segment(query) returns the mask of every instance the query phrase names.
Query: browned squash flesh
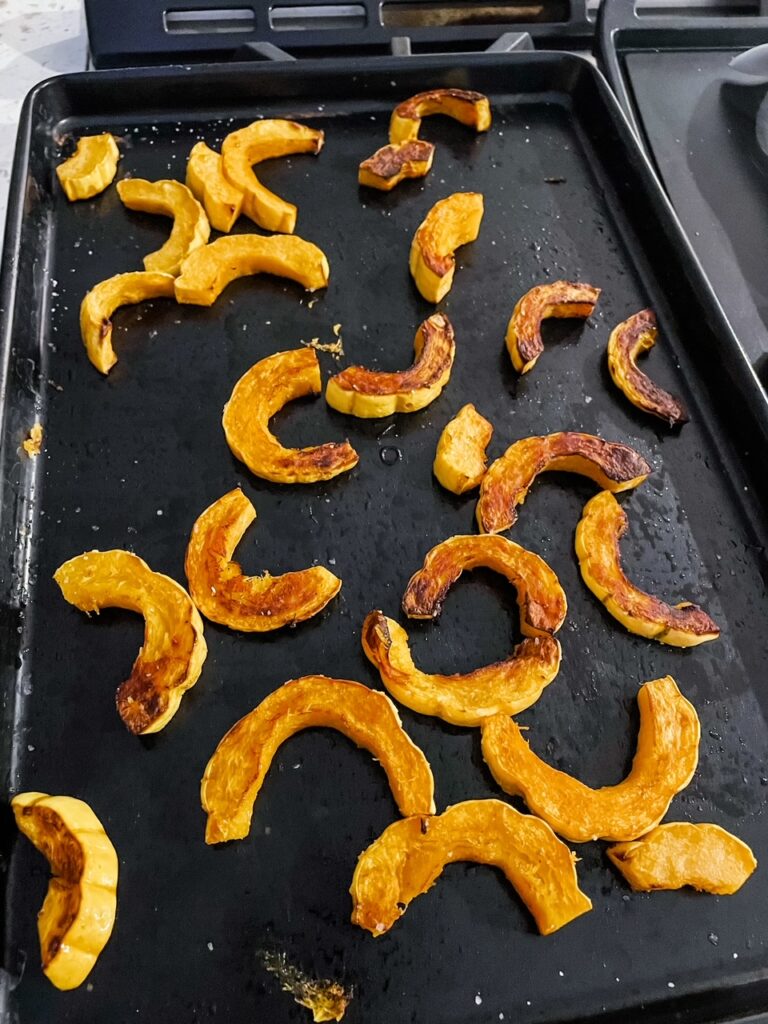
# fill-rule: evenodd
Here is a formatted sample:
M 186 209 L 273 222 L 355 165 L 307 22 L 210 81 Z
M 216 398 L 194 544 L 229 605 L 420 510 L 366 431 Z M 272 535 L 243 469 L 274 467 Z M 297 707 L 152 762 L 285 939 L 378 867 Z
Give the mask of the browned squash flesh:
M 204 209 L 187 186 L 175 180 L 149 181 L 137 178 L 127 178 L 117 183 L 117 190 L 122 203 L 129 209 L 172 218 L 173 226 L 169 238 L 160 249 L 142 258 L 145 270 L 179 275 L 182 262 L 189 254 L 207 243 L 210 233 L 210 225 Z
M 455 270 L 455 250 L 473 241 L 478 237 L 484 209 L 483 197 L 480 193 L 466 192 L 453 194 L 435 203 L 415 233 L 411 246 L 409 264 L 411 274 L 421 295 L 429 302 L 437 303 L 446 295 L 452 286 Z
M 589 284 L 564 281 L 559 281 L 533 287 L 517 303 L 508 324 L 506 335 L 506 345 L 514 366 L 519 373 L 524 374 L 532 369 L 544 349 L 541 333 L 541 321 L 550 318 L 586 318 L 592 315 L 601 290 Z
M 394 705 L 388 697 L 357 682 L 314 675 L 289 681 L 272 693 L 256 708 L 233 726 L 219 743 L 205 770 L 201 788 L 202 805 L 207 814 L 206 843 L 212 844 L 243 838 L 249 833 L 254 803 L 276 752 L 283 742 L 304 728 L 325 727 L 339 731 L 370 752 L 384 769 L 397 805 L 403 815 L 434 813 L 432 772 L 424 755 L 405 733 Z
M 483 94 L 475 91 L 452 88 L 442 88 L 426 91 L 415 95 L 397 105 L 391 117 L 389 133 L 390 143 L 397 144 L 417 139 L 421 128 L 421 121 L 425 116 L 438 115 L 447 116 L 479 132 L 487 131 L 491 127 L 492 118 L 488 98 Z
M 657 319 L 652 309 L 645 309 L 618 325 L 610 335 L 607 349 L 609 372 L 615 384 L 636 407 L 665 421 L 671 427 L 688 422 L 688 414 L 682 401 L 656 384 L 637 367 L 636 360 L 655 346 L 658 334 Z
M 438 443 L 433 468 L 434 474 L 443 487 L 458 495 L 478 487 L 487 469 L 486 450 L 493 434 L 493 425 L 476 410 L 472 403 L 466 405 L 451 419 L 443 430 Z
M 389 144 L 379 149 L 359 165 L 358 180 L 360 185 L 384 191 L 390 191 L 403 180 L 424 177 L 432 167 L 435 149 L 433 143 L 415 139 L 403 143 Z

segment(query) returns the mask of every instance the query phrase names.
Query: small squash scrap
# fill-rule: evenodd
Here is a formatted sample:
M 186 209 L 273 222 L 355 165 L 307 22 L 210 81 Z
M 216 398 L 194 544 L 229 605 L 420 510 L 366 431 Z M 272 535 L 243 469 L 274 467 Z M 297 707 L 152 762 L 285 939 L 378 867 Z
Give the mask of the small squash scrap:
M 239 564 L 232 559 L 234 551 L 248 527 L 257 518 L 252 502 L 236 487 L 206 509 L 195 522 L 187 549 L 185 567 L 191 597 L 200 612 L 212 621 L 244 632 L 265 632 L 308 619 L 321 611 L 340 590 L 342 581 L 324 567 L 316 566 L 274 577 L 267 573 L 261 576 L 245 576 Z
M 482 194 L 468 192 L 453 194 L 437 202 L 431 209 L 415 233 L 411 246 L 409 265 L 411 274 L 421 295 L 429 302 L 437 303 L 446 295 L 452 286 L 455 269 L 455 252 L 457 248 L 475 240 L 478 236 L 484 210 Z
M 530 488 L 538 475 L 549 470 L 577 473 L 595 481 L 603 489 L 616 492 L 638 487 L 647 477 L 652 468 L 639 453 L 627 445 L 606 441 L 597 436 L 578 432 L 560 432 L 547 435 L 529 437 L 516 442 L 499 458 L 491 464 L 481 483 L 477 511 L 477 522 L 484 533 L 496 533 L 512 527 L 517 519 L 516 507 L 524 502 Z
M 311 483 L 330 479 L 354 468 L 360 458 L 347 441 L 297 449 L 283 447 L 269 429 L 269 420 L 291 400 L 321 392 L 321 379 L 318 359 L 315 351 L 308 347 L 274 354 L 256 363 L 237 382 L 223 412 L 223 427 L 230 450 L 257 476 L 278 483 Z
M 65 599 L 87 614 L 98 613 L 105 607 L 122 608 L 140 613 L 145 619 L 144 641 L 128 679 L 118 687 L 116 695 L 117 710 L 129 731 L 140 735 L 158 732 L 165 727 L 178 710 L 183 695 L 199 678 L 207 652 L 200 616 L 187 592 L 171 578 L 151 570 L 141 558 L 127 551 L 86 552 L 65 562 L 53 575 Z
M 227 285 L 237 278 L 262 273 L 267 273 L 294 280 L 310 291 L 326 287 L 329 279 L 329 265 L 324 253 L 316 245 L 294 236 L 263 236 L 251 234 L 240 234 L 219 238 L 189 255 L 183 262 L 180 276 L 175 279 L 175 297 L 179 303 L 211 306 Z
M 86 979 L 111 936 L 116 915 L 118 871 L 117 854 L 100 821 L 86 802 L 67 796 L 52 796 L 37 792 L 26 792 L 13 797 L 11 804 L 17 826 L 48 861 L 52 873 L 44 903 L 38 915 L 38 927 L 43 971 L 53 985 L 62 990 L 73 990 Z
M 667 422 L 670 427 L 688 422 L 688 414 L 682 401 L 656 384 L 636 366 L 636 358 L 655 346 L 658 334 L 657 319 L 652 309 L 645 309 L 618 325 L 610 334 L 607 351 L 609 372 L 614 383 L 636 407 Z
M 379 418 L 395 413 L 411 413 L 426 407 L 438 397 L 449 380 L 455 355 L 455 343 L 453 327 L 448 318 L 442 314 L 434 314 L 423 322 L 418 329 L 414 341 L 415 362 L 407 370 L 395 372 L 374 371 L 361 366 L 350 366 L 328 380 L 325 396 L 327 403 L 337 411 L 363 418 Z
M 508 324 L 506 335 L 506 345 L 514 367 L 519 373 L 524 374 L 532 369 L 544 349 L 541 333 L 541 321 L 550 318 L 586 318 L 592 315 L 602 290 L 589 284 L 558 281 L 531 288 L 517 303 Z
M 560 835 L 572 842 L 585 842 L 598 839 L 622 842 L 638 838 L 659 824 L 674 796 L 688 785 L 697 767 L 700 727 L 695 709 L 681 693 L 672 677 L 667 676 L 644 684 L 638 694 L 640 724 L 636 752 L 629 775 L 617 785 L 594 789 L 543 762 L 530 748 L 520 728 L 513 719 L 499 714 L 482 722 L 482 752 L 493 776 L 505 792 L 523 798 L 531 811 L 543 819 Z
M 699 606 L 687 601 L 671 606 L 634 586 L 627 578 L 622 568 L 619 541 L 628 529 L 627 515 L 610 492 L 604 490 L 586 504 L 576 531 L 575 547 L 583 580 L 613 617 L 633 633 L 677 647 L 690 647 L 719 638 L 720 628 Z
M 420 93 L 400 103 L 394 110 L 391 116 L 389 132 L 390 142 L 396 144 L 418 139 L 421 126 L 421 121 L 425 116 L 438 115 L 447 116 L 479 132 L 485 132 L 490 128 L 492 121 L 490 106 L 487 96 L 475 91 L 452 88 L 441 88 Z
M 222 144 L 223 175 L 243 194 L 242 212 L 267 231 L 293 233 L 298 212 L 296 206 L 287 202 L 267 189 L 256 177 L 252 167 L 264 160 L 301 153 L 319 153 L 324 143 L 324 133 L 295 122 L 279 119 L 263 119 L 227 135 Z
M 240 215 L 243 201 L 243 193 L 228 181 L 223 172 L 221 155 L 207 146 L 205 142 L 200 141 L 192 149 L 188 159 L 186 173 L 186 184 L 198 201 L 203 204 L 211 226 L 222 233 L 229 233 Z
M 705 823 L 674 822 L 658 826 L 638 840 L 615 845 L 606 850 L 609 858 L 635 891 L 673 890 L 688 886 L 717 895 L 730 895 L 739 890 L 755 870 L 757 862 L 749 846 L 717 825 Z
M 429 765 L 424 755 L 405 733 L 394 705 L 388 697 L 357 682 L 314 675 L 289 681 L 265 698 L 260 705 L 234 725 L 219 743 L 205 770 L 201 786 L 202 807 L 207 812 L 206 843 L 213 844 L 246 837 L 250 829 L 254 803 L 278 748 L 295 733 L 307 728 L 324 727 L 338 730 L 371 753 L 384 767 L 394 799 L 403 815 L 434 813 L 434 783 Z
M 107 374 L 118 360 L 112 345 L 112 316 L 117 308 L 157 298 L 174 298 L 174 278 L 171 274 L 144 271 L 119 274 L 97 284 L 87 293 L 82 302 L 80 312 L 80 325 L 82 338 L 90 361 L 102 374 Z
M 426 176 L 432 166 L 435 149 L 433 143 L 415 139 L 403 143 L 389 144 L 379 149 L 370 157 L 361 162 L 359 166 L 358 181 L 360 185 L 384 191 L 390 191 L 404 179 L 412 179 Z
M 104 191 L 114 179 L 120 155 L 115 138 L 109 132 L 97 135 L 80 137 L 78 141 L 75 153 L 56 167 L 56 173 L 62 188 L 70 201 L 88 199 Z
M 451 807 L 438 816 L 413 816 L 394 822 L 359 856 L 350 890 L 353 901 L 352 921 L 377 937 L 388 931 L 405 912 L 413 899 L 429 890 L 441 875 L 446 864 L 467 861 L 495 866 L 501 869 L 532 915 L 541 934 L 551 934 L 592 908 L 591 900 L 579 889 L 573 853 L 561 842 L 544 822 L 532 816 L 522 814 L 499 799 L 467 800 Z
M 493 434 L 493 425 L 478 412 L 472 403 L 464 406 L 448 423 L 442 432 L 437 446 L 433 469 L 434 475 L 443 487 L 459 496 L 479 486 L 487 468 L 486 451 Z
M 143 257 L 144 270 L 178 275 L 183 261 L 189 254 L 207 243 L 210 233 L 210 225 L 204 209 L 187 186 L 175 180 L 161 180 L 152 182 L 136 178 L 127 178 L 117 183 L 117 191 L 122 202 L 129 209 L 173 218 L 173 227 L 169 238 L 160 249 Z

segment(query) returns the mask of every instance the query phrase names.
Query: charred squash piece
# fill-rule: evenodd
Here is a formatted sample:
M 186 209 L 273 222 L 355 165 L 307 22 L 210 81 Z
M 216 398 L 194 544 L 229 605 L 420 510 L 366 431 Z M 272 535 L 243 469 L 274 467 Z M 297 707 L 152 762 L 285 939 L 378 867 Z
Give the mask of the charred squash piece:
M 183 261 L 189 254 L 207 243 L 210 233 L 210 226 L 205 211 L 187 186 L 175 180 L 162 180 L 151 182 L 143 179 L 127 178 L 117 183 L 117 190 L 122 203 L 129 209 L 173 218 L 173 228 L 167 241 L 160 249 L 143 257 L 144 270 L 178 275 Z
M 475 240 L 478 236 L 483 213 L 483 196 L 478 193 L 454 193 L 434 205 L 416 232 L 411 245 L 409 266 L 411 274 L 421 295 L 429 302 L 437 303 L 446 295 L 452 286 L 455 269 L 455 252 L 457 248 Z
M 743 842 L 717 825 L 706 823 L 675 822 L 658 826 L 638 840 L 615 845 L 606 850 L 609 858 L 635 891 L 674 890 L 687 886 L 718 895 L 730 895 L 739 890 L 757 867 L 757 862 L 750 848 Z
M 610 335 L 607 349 L 609 372 L 615 384 L 636 407 L 666 421 L 670 427 L 688 422 L 688 414 L 682 401 L 657 385 L 636 366 L 637 357 L 655 347 L 658 334 L 656 317 L 652 309 L 645 309 L 618 325 Z
M 622 569 L 619 542 L 628 529 L 628 520 L 625 512 L 610 492 L 604 490 L 587 503 L 576 531 L 575 547 L 583 580 L 615 619 L 633 633 L 677 647 L 691 647 L 719 637 L 721 629 L 699 606 L 687 601 L 671 606 L 634 586 L 627 578 Z
M 389 144 L 377 150 L 372 156 L 361 162 L 359 166 L 358 181 L 360 185 L 384 191 L 390 191 L 403 180 L 424 177 L 431 170 L 435 149 L 434 145 L 425 141 L 416 139 L 402 143 Z
M 256 519 L 256 510 L 240 489 L 234 489 L 219 499 L 203 512 L 194 525 L 187 550 L 185 565 L 191 597 L 200 612 L 210 620 L 237 630 L 249 632 L 265 632 L 308 619 L 322 610 L 341 588 L 341 580 L 324 567 L 316 566 L 274 577 L 267 573 L 261 576 L 245 576 L 239 564 L 232 559 L 234 551 L 248 527 Z
M 222 145 L 223 170 L 226 177 L 243 195 L 242 212 L 266 231 L 294 233 L 298 209 L 270 191 L 259 181 L 253 170 L 253 166 L 265 160 L 300 153 L 319 153 L 324 143 L 324 133 L 295 122 L 279 119 L 263 119 L 226 136 Z
M 644 684 L 638 694 L 640 725 L 636 752 L 631 771 L 619 785 L 591 789 L 576 779 L 547 765 L 530 749 L 519 726 L 510 718 L 498 714 L 482 723 L 482 752 L 493 776 L 505 792 L 522 797 L 531 811 L 550 824 L 557 833 L 573 843 L 602 839 L 621 842 L 636 839 L 658 825 L 675 795 L 688 785 L 697 767 L 700 726 L 695 709 L 681 693 L 672 677 L 667 676 Z
M 617 492 L 640 486 L 652 470 L 645 459 L 631 447 L 620 443 L 606 441 L 594 435 L 576 432 L 560 432 L 547 435 L 528 437 L 512 444 L 502 456 L 491 464 L 481 483 L 477 511 L 477 520 L 482 532 L 495 533 L 512 527 L 518 518 L 516 508 L 524 502 L 530 488 L 539 474 L 549 471 L 562 471 L 580 474 L 596 482 L 601 488 Z
M 395 413 L 410 413 L 424 408 L 437 398 L 449 380 L 455 355 L 455 342 L 453 328 L 448 318 L 442 314 L 434 314 L 421 324 L 414 339 L 415 361 L 409 369 L 397 372 L 379 372 L 360 366 L 349 367 L 329 379 L 326 389 L 326 401 L 333 408 L 340 412 L 363 418 L 379 418 Z
M 116 915 L 118 871 L 117 854 L 100 821 L 86 802 L 67 796 L 52 796 L 37 792 L 26 792 L 13 797 L 11 804 L 17 826 L 49 863 L 52 874 L 45 899 L 38 916 L 38 928 L 43 970 L 53 985 L 62 990 L 74 989 L 86 979 L 111 936 Z
M 251 234 L 239 234 L 219 238 L 186 257 L 175 283 L 175 297 L 179 303 L 211 306 L 227 285 L 237 278 L 262 273 L 267 273 L 294 280 L 310 291 L 326 287 L 329 279 L 329 266 L 324 253 L 316 246 L 298 237 L 290 236 L 263 236 Z
M 394 705 L 388 697 L 357 682 L 314 675 L 289 681 L 265 698 L 260 705 L 234 725 L 219 743 L 205 770 L 201 788 L 202 807 L 207 812 L 206 843 L 211 844 L 244 838 L 249 833 L 254 803 L 276 752 L 283 742 L 302 729 L 321 727 L 336 729 L 370 752 L 384 767 L 395 800 L 403 815 L 434 813 L 432 772 L 424 755 L 405 733 Z
M 198 201 L 203 204 L 211 226 L 220 232 L 229 233 L 242 212 L 243 193 L 228 181 L 223 172 L 221 155 L 200 141 L 191 150 L 186 169 L 186 184 Z
M 558 281 L 534 287 L 517 302 L 507 327 L 506 345 L 515 369 L 522 374 L 531 370 L 544 349 L 541 333 L 541 321 L 550 318 L 586 318 L 592 315 L 601 290 L 589 284 Z
M 272 354 L 252 366 L 236 384 L 223 413 L 223 425 L 228 445 L 236 457 L 246 464 L 255 475 L 279 483 L 311 483 L 332 478 L 353 468 L 360 459 L 348 441 L 297 449 L 284 448 L 268 428 L 269 420 L 289 401 L 321 392 L 321 376 L 316 352 L 309 347 Z
M 359 857 L 350 889 L 353 901 L 352 921 L 377 937 L 387 932 L 404 913 L 412 900 L 430 889 L 440 876 L 446 864 L 467 861 L 495 866 L 501 869 L 532 915 L 541 934 L 550 934 L 591 909 L 591 901 L 579 888 L 573 853 L 561 842 L 544 822 L 532 816 L 522 814 L 499 799 L 468 800 L 454 805 L 437 817 L 415 816 L 394 822 Z
M 443 430 L 438 443 L 433 468 L 434 475 L 443 487 L 456 494 L 460 495 L 479 486 L 487 468 L 486 451 L 493 434 L 493 425 L 476 411 L 474 404 L 467 404 L 451 419 Z
M 207 652 L 200 616 L 187 592 L 171 578 L 151 570 L 141 558 L 127 551 L 86 552 L 64 563 L 53 575 L 65 599 L 87 614 L 98 613 L 107 606 L 139 612 L 145 619 L 144 641 L 128 679 L 119 686 L 116 695 L 117 710 L 127 728 L 134 734 L 156 733 L 165 727 L 178 710 L 183 695 L 199 678 Z
M 104 191 L 114 179 L 120 155 L 115 139 L 109 132 L 93 136 L 84 136 L 78 139 L 75 153 L 56 167 L 56 173 L 62 188 L 70 201 L 88 199 Z
M 87 293 L 82 302 L 80 312 L 81 335 L 90 361 L 102 374 L 107 374 L 118 360 L 112 345 L 112 316 L 117 308 L 157 298 L 174 298 L 174 278 L 170 274 L 144 271 L 119 274 L 99 283 Z
M 492 119 L 489 101 L 485 95 L 475 91 L 447 88 L 441 88 L 420 93 L 400 103 L 395 109 L 391 117 L 389 133 L 390 143 L 396 144 L 418 139 L 422 121 L 425 116 L 438 115 L 445 115 L 479 132 L 487 131 L 491 125 Z

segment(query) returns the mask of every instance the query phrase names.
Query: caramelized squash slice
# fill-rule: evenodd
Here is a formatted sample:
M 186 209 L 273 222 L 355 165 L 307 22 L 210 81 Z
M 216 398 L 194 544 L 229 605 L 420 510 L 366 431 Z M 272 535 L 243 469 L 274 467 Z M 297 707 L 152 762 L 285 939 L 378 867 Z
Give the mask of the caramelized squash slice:
M 583 581 L 603 604 L 608 612 L 630 632 L 677 647 L 691 647 L 719 637 L 720 628 L 699 606 L 687 601 L 671 606 L 634 586 L 627 578 L 622 569 L 619 542 L 628 529 L 628 520 L 625 512 L 610 492 L 604 490 L 587 503 L 576 531 L 575 548 Z
M 441 88 L 420 93 L 402 102 L 394 109 L 390 122 L 389 134 L 390 142 L 394 144 L 407 142 L 418 138 L 421 126 L 421 121 L 425 116 L 440 115 L 447 116 L 479 132 L 486 132 L 491 127 L 492 119 L 489 101 L 485 95 L 475 91 L 452 88 Z
M 629 775 L 617 785 L 591 789 L 576 779 L 545 764 L 530 748 L 520 728 L 513 719 L 499 714 L 482 722 L 482 752 L 494 778 L 506 793 L 523 798 L 531 811 L 543 819 L 560 835 L 573 843 L 602 839 L 622 842 L 639 838 L 660 823 L 674 796 L 688 785 L 697 767 L 700 732 L 699 719 L 693 706 L 680 692 L 672 677 L 668 676 L 643 684 L 638 694 L 640 726 L 635 757 Z
M 409 265 L 411 274 L 421 295 L 429 302 L 438 303 L 452 287 L 455 270 L 455 250 L 475 240 L 478 236 L 483 213 L 483 196 L 478 193 L 467 192 L 453 194 L 437 202 L 431 209 L 415 233 L 411 246 Z
M 201 787 L 202 807 L 207 812 L 206 843 L 212 844 L 243 838 L 249 833 L 254 804 L 275 754 L 282 743 L 303 729 L 321 727 L 336 729 L 370 752 L 384 767 L 395 801 L 403 815 L 434 813 L 434 783 L 429 765 L 424 755 L 405 733 L 394 705 L 388 697 L 357 682 L 314 675 L 289 681 L 265 698 L 260 705 L 234 725 L 221 740 L 206 767 Z
M 44 902 L 38 916 L 38 927 L 43 971 L 53 985 L 62 990 L 73 990 L 86 979 L 111 936 L 116 915 L 118 871 L 118 858 L 102 824 L 86 802 L 67 796 L 52 796 L 37 792 L 26 792 L 13 797 L 11 804 L 17 826 L 49 863 L 52 874 Z
M 78 139 L 75 153 L 56 167 L 56 173 L 62 188 L 70 201 L 88 199 L 104 191 L 114 179 L 120 155 L 115 138 L 109 132 L 97 135 L 82 137 Z
M 322 391 L 319 363 L 315 351 L 309 347 L 272 354 L 252 366 L 236 384 L 223 412 L 223 425 L 228 445 L 235 456 L 247 465 L 256 476 L 279 483 L 311 483 L 332 478 L 353 468 L 359 460 L 358 455 L 347 441 L 297 449 L 284 448 L 268 428 L 269 421 L 287 402 Z
M 337 411 L 363 418 L 379 418 L 395 413 L 410 413 L 424 408 L 436 399 L 449 380 L 455 355 L 455 343 L 453 327 L 448 318 L 442 314 L 434 314 L 421 324 L 414 339 L 415 361 L 409 369 L 396 372 L 382 372 L 367 369 L 361 366 L 350 366 L 328 380 L 325 396 L 327 403 Z
M 87 614 L 98 613 L 105 607 L 121 608 L 137 612 L 145 618 L 144 641 L 128 679 L 119 686 L 116 695 L 117 710 L 127 728 L 134 734 L 155 733 L 164 728 L 178 710 L 183 694 L 195 684 L 200 675 L 207 652 L 200 616 L 187 592 L 171 578 L 151 570 L 141 558 L 127 551 L 86 552 L 67 561 L 56 571 L 54 578 L 66 600 Z
M 493 425 L 478 412 L 472 403 L 466 405 L 451 419 L 443 430 L 438 443 L 433 468 L 434 475 L 443 487 L 459 496 L 479 486 L 487 469 L 486 451 L 493 434 Z
M 653 348 L 657 342 L 658 331 L 655 313 L 650 309 L 645 309 L 618 325 L 610 334 L 607 351 L 609 371 L 612 379 L 621 392 L 638 408 L 667 422 L 670 427 L 688 422 L 688 414 L 682 401 L 656 384 L 637 367 L 636 361 L 639 356 Z
M 394 822 L 359 856 L 350 890 L 353 901 L 352 921 L 377 937 L 387 932 L 404 913 L 413 899 L 429 890 L 440 876 L 446 864 L 467 861 L 495 866 L 501 869 L 532 915 L 541 934 L 549 935 L 592 908 L 591 900 L 579 889 L 574 855 L 540 819 L 520 813 L 499 799 L 468 800 L 454 805 L 437 817 L 415 816 Z
M 136 178 L 127 178 L 117 183 L 117 191 L 122 202 L 129 209 L 173 218 L 173 228 L 167 241 L 160 249 L 143 257 L 144 270 L 178 275 L 183 261 L 189 254 L 207 243 L 210 233 L 210 226 L 205 211 L 187 186 L 175 180 L 161 180 L 152 182 Z
M 435 149 L 434 145 L 425 141 L 415 139 L 403 143 L 389 144 L 377 150 L 372 156 L 361 162 L 358 173 L 358 181 L 360 185 L 384 191 L 390 191 L 404 179 L 412 179 L 426 176 L 432 166 Z
M 512 444 L 502 456 L 491 464 L 481 483 L 477 511 L 477 520 L 482 532 L 495 533 L 512 527 L 517 519 L 516 507 L 524 502 L 530 488 L 539 474 L 549 471 L 561 471 L 577 473 L 595 481 L 601 488 L 617 492 L 640 486 L 652 469 L 645 459 L 631 447 L 620 443 L 606 441 L 594 435 L 576 432 L 560 432 L 547 435 L 528 437 Z
M 203 204 L 211 226 L 220 232 L 229 233 L 242 212 L 243 193 L 228 181 L 223 172 L 221 155 L 207 146 L 205 142 L 200 141 L 192 149 L 188 159 L 186 173 L 186 184 L 198 201 Z
M 532 370 L 544 348 L 541 332 L 541 321 L 550 318 L 586 318 L 592 315 L 602 289 L 589 284 L 559 281 L 533 287 L 517 303 L 508 324 L 506 335 L 506 345 L 515 369 L 522 374 Z

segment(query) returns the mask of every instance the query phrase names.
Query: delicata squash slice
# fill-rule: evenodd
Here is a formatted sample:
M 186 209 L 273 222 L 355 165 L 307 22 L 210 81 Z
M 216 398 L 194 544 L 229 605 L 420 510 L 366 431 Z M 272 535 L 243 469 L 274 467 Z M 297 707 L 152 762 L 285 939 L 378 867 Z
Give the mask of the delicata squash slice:
M 116 695 L 117 710 L 127 728 L 134 734 L 155 733 L 165 727 L 178 710 L 183 695 L 199 678 L 207 652 L 200 615 L 185 590 L 171 578 L 151 570 L 141 558 L 127 551 L 89 551 L 67 561 L 56 571 L 54 578 L 66 600 L 88 614 L 98 613 L 105 607 L 123 608 L 143 615 L 145 622 L 144 641 L 128 679 L 119 686 Z
M 243 199 L 243 193 L 228 181 L 223 172 L 221 155 L 207 146 L 205 142 L 199 141 L 192 149 L 188 159 L 186 171 L 186 184 L 198 201 L 203 204 L 210 224 L 218 231 L 228 234 L 241 214 Z
M 634 586 L 627 578 L 622 569 L 619 542 L 628 529 L 628 520 L 625 512 L 610 492 L 604 490 L 587 503 L 576 531 L 575 547 L 583 580 L 612 616 L 631 632 L 677 647 L 691 647 L 719 637 L 721 629 L 699 606 L 687 601 L 671 606 Z
M 630 772 L 619 785 L 592 789 L 570 776 L 549 766 L 531 750 L 520 728 L 513 719 L 499 714 L 482 722 L 482 752 L 494 778 L 506 793 L 523 798 L 531 811 L 549 824 L 560 835 L 573 843 L 602 839 L 622 842 L 638 838 L 659 824 L 674 796 L 688 785 L 697 767 L 700 732 L 699 719 L 693 706 L 680 692 L 672 677 L 668 676 L 644 684 L 638 694 L 640 724 L 636 752 Z
M 670 427 L 687 422 L 688 414 L 681 400 L 657 385 L 637 367 L 636 358 L 653 348 L 656 343 L 658 331 L 655 313 L 650 309 L 645 309 L 618 325 L 610 334 L 607 351 L 609 371 L 612 379 L 621 392 L 638 408 L 666 421 Z
M 120 155 L 115 138 L 109 132 L 97 135 L 82 137 L 78 139 L 75 153 L 56 167 L 57 177 L 68 199 L 72 201 L 90 198 L 104 191 L 114 179 Z
M 358 173 L 358 184 L 384 191 L 390 191 L 403 180 L 424 177 L 430 171 L 433 161 L 435 149 L 434 144 L 421 140 L 415 139 L 403 143 L 389 144 L 379 149 L 370 157 L 361 162 Z
M 517 303 L 508 324 L 506 335 L 506 345 L 515 369 L 522 374 L 531 370 L 544 349 L 541 333 L 541 321 L 550 318 L 586 318 L 592 315 L 601 290 L 589 284 L 559 281 L 533 287 Z
M 327 727 L 339 731 L 367 750 L 381 763 L 400 811 L 404 815 L 434 813 L 432 772 L 424 755 L 405 733 L 394 705 L 388 697 L 357 682 L 314 675 L 289 681 L 265 698 L 260 705 L 234 725 L 219 743 L 205 770 L 201 786 L 202 807 L 207 812 L 206 843 L 211 844 L 244 838 L 249 832 L 254 804 L 276 751 L 292 735 L 306 728 Z
M 389 135 L 391 143 L 401 143 L 417 139 L 421 128 L 421 121 L 425 116 L 438 115 L 447 116 L 479 132 L 487 131 L 491 127 L 492 118 L 488 97 L 478 92 L 452 88 L 440 88 L 416 94 L 398 105 L 393 111 L 390 122 Z
M 512 527 L 517 519 L 516 507 L 524 502 L 531 486 L 539 474 L 548 471 L 574 472 L 594 480 L 601 488 L 616 492 L 639 486 L 652 470 L 644 458 L 632 448 L 624 444 L 606 441 L 594 435 L 576 432 L 560 432 L 547 435 L 529 437 L 516 442 L 498 459 L 491 464 L 481 483 L 477 511 L 477 520 L 482 532 L 495 533 Z
M 493 426 L 476 409 L 471 403 L 464 406 L 448 423 L 442 432 L 437 447 L 433 467 L 434 474 L 442 486 L 453 493 L 460 495 L 479 486 L 486 471 L 486 450 L 493 434 Z
M 308 619 L 322 610 L 341 588 L 341 580 L 323 566 L 316 566 L 274 577 L 267 573 L 261 576 L 245 576 L 239 564 L 232 559 L 234 551 L 248 527 L 256 519 L 256 510 L 239 488 L 230 491 L 207 508 L 195 522 L 186 554 L 185 566 L 191 599 L 206 618 L 234 629 L 250 632 L 265 632 Z
M 437 303 L 446 295 L 452 286 L 455 270 L 455 252 L 457 248 L 475 240 L 478 236 L 483 213 L 483 196 L 478 193 L 469 192 L 453 194 L 439 201 L 433 206 L 415 233 L 411 246 L 409 265 L 411 274 L 421 295 L 428 301 Z
M 147 213 L 166 216 L 174 219 L 170 237 L 160 249 L 143 257 L 144 270 L 178 275 L 183 261 L 189 254 L 207 243 L 210 233 L 210 225 L 204 209 L 187 186 L 175 180 L 161 180 L 152 182 L 136 178 L 127 178 L 117 183 L 117 190 L 122 203 L 130 209 Z
M 442 314 L 434 314 L 421 324 L 414 339 L 415 361 L 409 369 L 396 372 L 380 372 L 352 365 L 329 379 L 325 395 L 327 403 L 337 411 L 363 418 L 379 418 L 395 413 L 415 412 L 427 406 L 438 397 L 449 379 L 455 355 L 455 342 L 453 328 L 448 318 Z
M 404 913 L 412 900 L 430 889 L 440 876 L 446 864 L 467 861 L 495 866 L 501 869 L 532 915 L 541 934 L 549 935 L 592 908 L 591 900 L 579 889 L 573 853 L 555 835 L 549 826 L 535 817 L 522 814 L 499 799 L 468 800 L 452 806 L 438 816 L 413 816 L 394 822 L 359 856 L 350 890 L 353 901 L 352 921 L 377 937 L 387 932 Z
M 118 871 L 118 858 L 102 824 L 86 802 L 67 796 L 52 796 L 37 792 L 26 792 L 13 797 L 11 805 L 18 828 L 48 860 L 52 873 L 44 903 L 38 915 L 38 927 L 43 971 L 55 987 L 64 990 L 76 988 L 87 978 L 111 935 L 116 915 Z

